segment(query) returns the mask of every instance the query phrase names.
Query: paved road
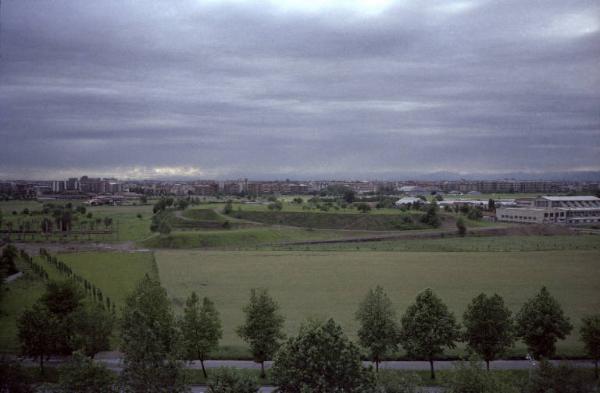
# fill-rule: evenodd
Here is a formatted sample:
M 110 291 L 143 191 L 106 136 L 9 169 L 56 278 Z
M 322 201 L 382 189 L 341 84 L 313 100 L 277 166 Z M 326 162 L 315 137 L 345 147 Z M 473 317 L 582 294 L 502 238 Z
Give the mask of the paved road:
M 387 361 L 380 363 L 380 369 L 388 369 L 414 371 L 430 370 L 428 361 Z M 206 368 L 210 368 L 229 367 L 243 369 L 260 369 L 260 364 L 254 362 L 245 360 L 208 360 L 204 362 Z M 526 370 L 533 367 L 532 363 L 526 360 L 498 360 L 490 363 L 490 368 L 494 370 Z M 117 352 L 103 352 L 96 355 L 95 360 L 104 364 L 109 368 L 116 371 L 121 371 L 121 355 Z M 590 368 L 594 367 L 593 362 L 588 360 L 567 360 L 566 362 L 574 367 L 583 368 Z M 434 363 L 436 370 L 445 370 L 452 369 L 455 363 L 454 361 L 436 361 Z M 66 358 L 56 357 L 52 357 L 46 364 L 50 366 L 56 366 L 64 362 Z M 186 367 L 194 369 L 201 368 L 200 362 L 196 361 L 190 363 L 186 363 Z M 25 360 L 24 362 L 35 366 L 39 363 L 29 360 Z M 265 368 L 271 368 L 272 362 L 265 362 Z M 373 363 L 364 361 L 366 367 Z M 553 360 L 553 363 L 557 364 L 561 361 Z
M 437 387 L 422 387 L 420 391 L 422 393 L 442 393 L 444 389 Z M 191 388 L 192 393 L 205 393 L 206 391 L 206 386 L 196 385 Z M 275 388 L 276 387 L 270 386 L 262 386 L 259 391 L 261 393 L 269 393 L 274 392 Z
M 15 281 L 15 280 L 23 275 L 23 272 L 18 272 L 14 274 L 9 276 L 4 279 L 5 283 L 9 283 Z

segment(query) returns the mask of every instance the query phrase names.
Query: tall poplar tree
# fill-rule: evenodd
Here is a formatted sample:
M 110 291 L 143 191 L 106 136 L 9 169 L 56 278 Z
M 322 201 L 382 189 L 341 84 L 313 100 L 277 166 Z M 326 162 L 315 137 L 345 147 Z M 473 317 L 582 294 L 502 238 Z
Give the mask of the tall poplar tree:
M 284 318 L 279 313 L 279 306 L 269 295 L 267 289 L 252 289 L 249 302 L 243 309 L 246 316 L 244 324 L 237 329 L 239 336 L 250 345 L 250 349 L 253 355 L 254 361 L 261 364 L 261 378 L 265 378 L 264 362 L 272 358 L 280 345 L 280 341 L 284 338 L 283 329 Z
M 184 378 L 182 362 L 178 360 L 181 354 L 180 347 L 180 336 L 172 310 L 166 292 L 157 280 L 151 278 L 146 275 L 139 283 L 131 295 L 126 299 L 121 320 L 121 350 L 124 354 L 122 378 L 123 390 L 127 392 L 138 393 L 171 392 L 175 393 L 188 391 Z
M 415 303 L 408 307 L 400 322 L 402 327 L 400 339 L 402 345 L 410 356 L 424 358 L 429 361 L 431 378 L 435 379 L 434 361 L 437 356 L 442 355 L 445 347 L 454 348 L 461 337 L 460 328 L 454 316 L 440 298 L 435 295 L 431 289 L 426 289 L 417 296 Z
M 505 305 L 503 299 L 499 295 L 495 294 L 489 297 L 482 293 L 473 299 L 467 308 L 463 316 L 463 321 L 466 329 L 465 336 L 466 341 L 469 348 L 482 357 L 486 364 L 487 371 L 489 369 L 489 363 L 505 352 L 510 347 L 514 344 L 515 338 L 515 329 L 510 310 Z
M 566 338 L 573 328 L 557 300 L 551 296 L 546 287 L 542 287 L 539 293 L 532 299 L 526 302 L 516 316 L 517 328 L 517 333 L 523 340 L 535 358 L 548 358 L 554 355 L 556 341 Z
M 205 378 L 207 377 L 204 362 L 210 353 L 218 348 L 218 343 L 222 336 L 222 330 L 218 312 L 215 307 L 214 303 L 208 298 L 204 296 L 200 307 L 198 295 L 193 291 L 189 298 L 187 299 L 183 317 L 180 322 L 184 346 L 184 354 L 186 360 L 200 360 L 203 373 Z
M 368 350 L 371 358 L 375 365 L 376 370 L 378 373 L 379 364 L 385 354 L 398 349 L 399 331 L 399 327 L 395 319 L 395 312 L 391 301 L 381 286 L 377 286 L 374 290 L 370 289 L 360 305 L 355 318 L 361 323 L 358 332 L 359 341 L 360 345 Z

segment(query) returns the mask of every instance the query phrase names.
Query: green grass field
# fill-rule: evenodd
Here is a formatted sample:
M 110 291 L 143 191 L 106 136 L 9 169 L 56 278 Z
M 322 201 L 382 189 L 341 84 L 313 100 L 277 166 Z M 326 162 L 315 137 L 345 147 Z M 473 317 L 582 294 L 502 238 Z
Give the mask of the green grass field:
M 156 267 L 153 255 L 148 253 L 87 252 L 85 253 L 61 254 L 56 255 L 58 259 L 70 265 L 74 271 L 89 280 L 102 290 L 105 296 L 109 296 L 116 304 L 118 309 L 122 306 L 125 298 L 134 288 L 137 282 L 146 274 L 157 276 Z M 8 285 L 7 285 L 8 289 L 2 302 L 2 313 L 0 317 L 0 352 L 15 352 L 18 348 L 16 320 L 24 310 L 32 306 L 45 291 L 45 282 L 28 274 Z M 43 266 L 52 280 L 62 280 L 65 278 L 50 264 L 45 262 L 39 257 L 35 257 L 36 262 Z
M 40 235 L 20 234 L 16 233 L 11 236 L 15 240 L 44 242 L 45 241 L 80 242 L 87 242 L 91 241 L 104 242 L 137 241 L 145 239 L 151 235 L 150 228 L 152 205 L 125 205 L 123 206 L 86 206 L 86 213 L 92 213 L 92 219 L 86 217 L 79 214 L 74 214 L 73 228 L 78 230 L 80 222 L 99 219 L 103 220 L 106 216 L 112 218 L 115 233 L 106 235 L 93 234 L 77 236 L 73 235 L 67 236 L 58 232 L 48 237 Z M 42 219 L 46 217 L 52 219 L 51 215 L 21 215 L 22 209 L 27 208 L 31 211 L 41 211 L 43 205 L 35 201 L 11 201 L 9 202 L 0 202 L 0 208 L 3 212 L 3 228 L 6 228 L 7 223 L 12 223 L 15 231 L 22 225 L 29 223 L 30 229 L 39 230 Z M 82 201 L 71 201 L 74 206 L 81 205 Z M 101 223 L 97 228 L 105 229 Z M 17 216 L 11 213 L 16 210 Z M 66 203 L 69 201 L 62 201 L 59 203 Z
M 578 329 L 581 316 L 600 311 L 600 251 L 567 251 L 498 253 L 476 252 L 461 253 L 409 252 L 399 253 L 377 252 L 263 252 L 181 251 L 157 251 L 156 256 L 161 281 L 180 313 L 186 297 L 193 291 L 212 298 L 221 312 L 224 325 L 223 356 L 248 356 L 243 343 L 233 331 L 243 320 L 242 307 L 247 301 L 250 288 L 267 287 L 280 304 L 286 319 L 286 332 L 293 335 L 306 318 L 335 318 L 352 338 L 358 328 L 353 316 L 359 302 L 369 288 L 381 284 L 391 297 L 400 315 L 414 299 L 418 292 L 429 286 L 460 316 L 470 300 L 481 292 L 502 294 L 511 310 L 517 311 L 524 301 L 532 296 L 544 285 L 557 297 Z M 572 335 L 558 345 L 560 355 L 582 355 L 582 347 L 576 335 Z M 520 343 L 513 353 L 524 354 L 524 347 Z
M 156 277 L 156 268 L 153 254 L 149 252 L 126 253 L 122 252 L 82 252 L 78 253 L 58 254 L 57 258 L 70 266 L 74 272 L 89 280 L 102 290 L 105 296 L 109 296 L 118 306 L 122 306 L 125 298 L 134 289 L 137 282 L 143 278 L 146 274 Z
M 103 206 L 91 207 L 87 210 L 91 212 L 98 218 L 112 217 L 118 230 L 118 236 L 111 241 L 139 241 L 151 236 L 150 226 L 152 215 L 152 205 L 139 205 L 135 206 L 129 205 L 127 206 Z M 141 214 L 141 219 L 137 216 Z
M 270 225 L 286 225 L 298 227 L 328 229 L 378 230 L 400 230 L 423 229 L 431 227 L 421 223 L 420 219 L 423 213 L 411 214 L 378 215 L 355 213 L 357 214 L 339 213 L 285 212 L 238 211 L 233 213 L 232 216 L 237 218 L 264 223 Z
M 27 265 L 19 260 L 17 263 L 18 268 L 25 273 L 22 277 L 11 283 L 4 286 L 6 291 L 2 300 L 0 310 L 0 353 L 10 352 L 14 353 L 18 351 L 17 329 L 17 319 L 25 309 L 31 307 L 45 291 L 45 282 L 31 271 Z M 57 270 L 46 265 L 44 266 L 51 280 L 61 280 L 62 277 Z

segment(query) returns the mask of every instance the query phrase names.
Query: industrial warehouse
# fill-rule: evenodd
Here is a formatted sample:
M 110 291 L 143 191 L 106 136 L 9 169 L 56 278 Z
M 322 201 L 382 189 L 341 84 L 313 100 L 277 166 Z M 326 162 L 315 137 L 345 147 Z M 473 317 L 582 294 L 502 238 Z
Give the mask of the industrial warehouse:
M 591 225 L 600 223 L 600 199 L 594 196 L 542 196 L 531 200 L 528 206 L 514 207 L 500 207 L 496 209 L 496 219 L 499 221 L 525 223 L 542 223 L 572 225 Z

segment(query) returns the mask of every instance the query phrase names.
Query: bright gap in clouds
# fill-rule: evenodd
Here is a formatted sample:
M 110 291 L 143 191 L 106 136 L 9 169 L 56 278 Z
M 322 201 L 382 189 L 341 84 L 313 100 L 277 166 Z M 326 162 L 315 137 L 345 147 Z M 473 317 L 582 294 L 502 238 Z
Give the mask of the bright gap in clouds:
M 327 11 L 335 9 L 342 9 L 351 11 L 359 14 L 370 15 L 376 15 L 381 13 L 397 0 L 269 0 L 264 2 L 272 6 L 285 12 L 306 12 L 311 13 Z M 262 3 L 249 0 L 208 0 L 212 3 Z

